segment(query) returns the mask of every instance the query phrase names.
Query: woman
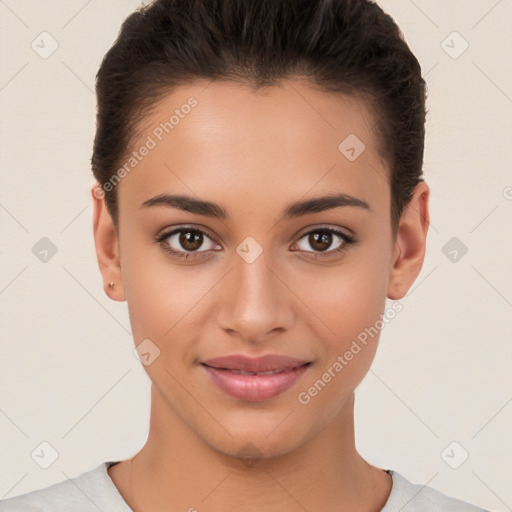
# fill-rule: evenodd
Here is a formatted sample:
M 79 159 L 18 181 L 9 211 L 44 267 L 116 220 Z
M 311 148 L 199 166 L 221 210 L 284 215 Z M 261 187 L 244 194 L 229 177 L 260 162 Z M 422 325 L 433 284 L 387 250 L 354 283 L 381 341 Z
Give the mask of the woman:
M 96 182 L 92 189 L 96 251 L 106 293 L 115 301 L 127 301 L 135 346 L 152 382 L 150 434 L 144 447 L 129 460 L 109 461 L 73 479 L 0 503 L 0 510 L 83 511 L 211 511 L 314 510 L 386 512 L 435 510 L 472 512 L 481 509 L 424 486 L 414 485 L 399 473 L 369 465 L 355 449 L 354 391 L 369 369 L 376 352 L 380 329 L 400 308 L 400 303 L 422 269 L 429 218 L 429 189 L 422 177 L 426 89 L 419 66 L 392 19 L 373 3 L 360 0 L 269 0 L 158 0 L 129 16 L 97 75 L 98 116 L 92 163 Z M 386 310 L 386 298 L 396 302 Z

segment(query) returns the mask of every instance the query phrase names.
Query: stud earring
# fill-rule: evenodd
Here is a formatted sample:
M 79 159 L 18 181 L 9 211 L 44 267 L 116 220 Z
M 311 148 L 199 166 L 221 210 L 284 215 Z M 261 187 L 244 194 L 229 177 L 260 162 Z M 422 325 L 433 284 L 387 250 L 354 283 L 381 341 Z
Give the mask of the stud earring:
M 110 287 L 108 288 L 112 290 L 114 288 L 115 284 L 114 282 L 110 282 L 108 286 Z

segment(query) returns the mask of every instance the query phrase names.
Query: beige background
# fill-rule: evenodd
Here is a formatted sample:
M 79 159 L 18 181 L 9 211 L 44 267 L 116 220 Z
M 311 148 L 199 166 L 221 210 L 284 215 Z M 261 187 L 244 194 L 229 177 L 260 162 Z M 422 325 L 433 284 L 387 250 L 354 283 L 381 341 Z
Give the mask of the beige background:
M 2 64 L 0 68 L 1 164 L 0 223 L 0 308 L 0 498 L 13 496 L 77 475 L 106 460 L 118 460 L 136 453 L 146 439 L 149 417 L 149 380 L 134 354 L 126 304 L 113 302 L 104 294 L 93 247 L 89 187 L 92 182 L 90 161 L 95 119 L 94 76 L 123 19 L 140 2 L 88 0 L 53 1 L 0 0 Z M 421 63 L 429 91 L 425 172 L 431 188 L 431 226 L 424 270 L 403 302 L 404 310 L 384 329 L 374 365 L 356 393 L 356 432 L 358 448 L 370 463 L 399 471 L 411 481 L 430 485 L 445 493 L 499 512 L 511 509 L 512 345 L 512 182 L 510 148 L 512 117 L 511 27 L 512 4 L 511 0 L 387 0 L 379 2 L 396 20 Z M 58 252 L 44 264 L 31 250 L 42 237 L 50 238 Z M 55 52 L 45 59 L 32 49 L 46 30 L 59 45 Z M 444 255 L 454 248 L 443 248 L 455 236 L 469 251 L 454 262 Z M 59 457 L 45 470 L 35 454 L 43 450 L 48 458 L 54 449 Z M 469 458 L 457 469 L 449 467 L 461 461 L 467 451 Z

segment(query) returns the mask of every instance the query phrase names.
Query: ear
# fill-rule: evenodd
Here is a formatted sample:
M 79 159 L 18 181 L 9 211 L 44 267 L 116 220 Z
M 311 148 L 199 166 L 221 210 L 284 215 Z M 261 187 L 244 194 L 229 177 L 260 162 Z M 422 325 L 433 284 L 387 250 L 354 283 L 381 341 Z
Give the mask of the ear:
M 125 300 L 124 290 L 121 273 L 119 243 L 112 218 L 106 206 L 104 197 L 105 195 L 100 184 L 95 181 L 91 188 L 91 194 L 93 202 L 93 229 L 96 252 L 99 267 L 103 280 L 104 292 L 112 299 L 121 302 Z M 109 283 L 114 283 L 113 287 L 109 287 Z
M 430 220 L 428 202 L 430 190 L 426 182 L 422 181 L 416 185 L 410 202 L 402 213 L 397 230 L 394 252 L 393 264 L 388 285 L 388 298 L 395 300 L 403 298 L 421 271 L 425 255 L 427 234 Z

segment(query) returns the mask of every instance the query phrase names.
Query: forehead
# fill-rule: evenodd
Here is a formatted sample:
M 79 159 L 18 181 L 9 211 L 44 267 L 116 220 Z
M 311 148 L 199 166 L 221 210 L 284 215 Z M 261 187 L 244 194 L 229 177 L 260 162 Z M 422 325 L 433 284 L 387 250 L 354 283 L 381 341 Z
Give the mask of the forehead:
M 143 154 L 119 185 L 120 203 L 123 195 L 140 204 L 152 194 L 174 191 L 191 194 L 215 196 L 220 200 L 235 189 L 243 189 L 253 195 L 284 194 L 288 191 L 295 199 L 309 193 L 331 192 L 333 188 L 358 196 L 371 195 L 386 185 L 384 163 L 379 155 L 373 130 L 374 120 L 367 103 L 360 98 L 314 89 L 303 81 L 289 81 L 260 90 L 231 82 L 213 81 L 178 87 L 160 101 L 144 120 L 138 139 L 129 149 Z M 150 149 L 139 152 L 145 146 Z

